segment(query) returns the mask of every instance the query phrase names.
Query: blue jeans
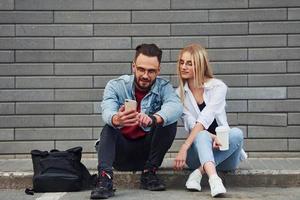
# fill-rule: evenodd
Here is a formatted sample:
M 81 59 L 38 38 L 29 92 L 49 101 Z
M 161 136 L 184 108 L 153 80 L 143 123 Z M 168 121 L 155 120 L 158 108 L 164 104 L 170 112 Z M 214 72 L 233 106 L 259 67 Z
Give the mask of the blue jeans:
M 205 130 L 198 133 L 192 145 L 189 149 L 187 155 L 187 160 L 186 162 L 190 169 L 196 169 L 203 165 L 207 162 L 214 162 L 218 171 L 231 171 L 236 169 L 240 162 L 240 153 L 243 146 L 243 134 L 241 130 L 237 128 L 232 128 L 229 133 L 229 150 L 225 151 L 221 151 L 218 149 L 212 149 L 213 141 L 209 132 Z

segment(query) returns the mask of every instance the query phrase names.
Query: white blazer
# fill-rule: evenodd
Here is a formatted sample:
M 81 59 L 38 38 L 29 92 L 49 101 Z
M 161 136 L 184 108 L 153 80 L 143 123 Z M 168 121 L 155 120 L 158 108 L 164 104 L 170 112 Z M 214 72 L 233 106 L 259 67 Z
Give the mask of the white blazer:
M 207 130 L 212 123 L 215 118 L 219 126 L 229 126 L 227 120 L 225 109 L 226 101 L 225 101 L 227 89 L 225 83 L 218 79 L 212 78 L 204 84 L 204 91 L 203 98 L 206 105 L 204 109 L 201 112 L 194 97 L 190 89 L 189 88 L 187 82 L 184 86 L 184 93 L 185 97 L 184 104 L 184 109 L 182 119 L 184 123 L 185 129 L 189 132 L 191 131 L 197 122 L 201 123 Z M 177 93 L 179 93 L 179 88 L 177 88 Z

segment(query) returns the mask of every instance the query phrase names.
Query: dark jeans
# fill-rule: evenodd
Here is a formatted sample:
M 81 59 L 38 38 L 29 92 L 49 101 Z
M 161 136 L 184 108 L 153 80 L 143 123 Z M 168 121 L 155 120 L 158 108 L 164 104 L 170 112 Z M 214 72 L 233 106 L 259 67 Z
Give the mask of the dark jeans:
M 115 129 L 108 125 L 105 125 L 101 133 L 100 141 L 96 147 L 98 154 L 98 171 L 112 171 L 112 167 L 118 170 L 123 171 L 136 171 L 146 169 L 158 168 L 161 164 L 166 153 L 171 146 L 176 135 L 177 123 L 175 123 L 164 127 L 158 126 L 151 131 L 145 136 L 141 138 L 135 139 L 129 139 L 123 136 L 119 129 Z

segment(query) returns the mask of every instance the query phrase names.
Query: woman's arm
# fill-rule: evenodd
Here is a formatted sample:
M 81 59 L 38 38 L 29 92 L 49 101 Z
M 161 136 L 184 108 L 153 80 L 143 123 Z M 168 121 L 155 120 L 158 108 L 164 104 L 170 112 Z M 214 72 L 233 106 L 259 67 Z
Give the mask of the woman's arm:
M 188 150 L 192 144 L 195 138 L 200 131 L 204 130 L 204 128 L 202 124 L 200 123 L 196 123 L 196 124 L 193 128 L 188 137 L 182 145 L 175 159 L 174 164 L 174 169 L 178 170 L 182 170 L 184 165 L 186 161 L 187 153 Z

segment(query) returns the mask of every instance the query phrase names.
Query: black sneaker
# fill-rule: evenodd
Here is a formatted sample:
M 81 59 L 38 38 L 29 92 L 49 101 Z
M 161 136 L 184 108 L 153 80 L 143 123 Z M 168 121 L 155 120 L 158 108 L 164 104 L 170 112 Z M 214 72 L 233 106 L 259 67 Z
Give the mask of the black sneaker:
M 162 191 L 166 189 L 166 187 L 162 180 L 159 179 L 156 173 L 156 170 L 150 170 L 146 172 L 142 172 L 140 180 L 141 181 L 140 186 L 141 189 L 144 189 L 152 191 Z
M 114 196 L 114 193 L 115 189 L 113 189 L 112 175 L 104 171 L 102 171 L 101 174 L 99 174 L 96 186 L 91 192 L 91 194 L 90 198 L 93 199 L 106 199 L 112 196 Z

